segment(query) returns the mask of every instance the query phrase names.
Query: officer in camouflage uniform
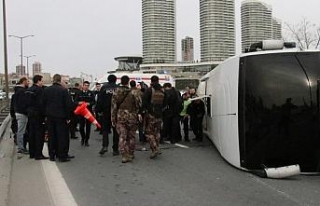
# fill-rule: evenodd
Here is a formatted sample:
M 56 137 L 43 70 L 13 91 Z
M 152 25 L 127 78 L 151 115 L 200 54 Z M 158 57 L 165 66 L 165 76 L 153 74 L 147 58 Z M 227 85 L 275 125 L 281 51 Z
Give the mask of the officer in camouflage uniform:
M 137 86 L 136 82 L 133 80 L 132 80 L 130 82 L 130 87 L 132 91 L 133 92 L 138 94 L 136 95 L 139 95 L 142 99 L 143 91 L 142 93 L 140 85 L 139 85 Z M 138 127 L 139 137 L 139 141 L 144 143 L 145 141 L 146 143 L 146 139 L 144 135 L 144 121 L 142 120 L 143 121 L 139 122 Z M 143 119 L 143 115 L 142 114 L 142 119 Z M 139 86 L 139 89 L 138 87 Z
M 112 98 L 112 104 L 111 113 L 112 123 L 116 128 L 119 135 L 119 149 L 122 156 L 122 163 L 131 162 L 134 157 L 136 131 L 138 127 L 138 120 L 141 121 L 142 119 L 141 115 L 138 113 L 142 104 L 141 100 L 141 96 L 136 92 L 132 90 L 128 87 L 129 83 L 129 76 L 121 76 L 121 85 L 115 92 Z
M 150 149 L 152 150 L 150 157 L 152 159 L 156 158 L 157 156 L 161 154 L 161 152 L 159 148 L 160 138 L 160 132 L 162 121 L 161 114 L 155 114 L 152 109 L 153 105 L 151 101 L 152 97 L 152 92 L 156 90 L 160 91 L 163 93 L 161 85 L 159 83 L 159 77 L 157 76 L 152 76 L 151 79 L 151 88 L 146 89 L 143 95 L 142 100 L 143 101 L 142 108 L 142 113 L 145 113 L 146 117 L 145 118 L 145 123 L 146 127 L 145 130 L 145 134 L 146 138 L 150 145 Z M 159 106 L 163 107 L 163 104 Z M 164 96 L 165 98 L 165 93 Z

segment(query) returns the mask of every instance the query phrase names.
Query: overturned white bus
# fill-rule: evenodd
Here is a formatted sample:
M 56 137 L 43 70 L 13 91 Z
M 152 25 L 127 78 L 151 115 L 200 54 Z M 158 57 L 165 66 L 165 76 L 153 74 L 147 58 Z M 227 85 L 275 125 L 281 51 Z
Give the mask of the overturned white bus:
M 266 173 L 266 168 L 276 168 L 291 165 L 299 165 L 302 172 L 320 172 L 320 144 L 319 99 L 320 69 L 320 51 L 300 51 L 288 49 L 286 50 L 274 50 L 245 53 L 228 59 L 202 78 L 198 91 L 200 95 L 209 95 L 206 99 L 207 113 L 204 123 L 204 128 L 222 156 L 231 164 L 238 168 L 256 172 Z M 263 49 L 267 44 L 270 49 L 281 48 L 264 43 L 259 44 Z

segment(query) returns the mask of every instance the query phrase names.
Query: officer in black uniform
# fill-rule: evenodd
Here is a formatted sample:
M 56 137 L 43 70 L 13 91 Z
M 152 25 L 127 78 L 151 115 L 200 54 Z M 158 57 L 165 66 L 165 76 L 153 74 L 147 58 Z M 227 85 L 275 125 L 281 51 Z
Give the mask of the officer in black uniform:
M 29 150 L 30 158 L 35 158 L 36 160 L 47 159 L 42 153 L 44 142 L 44 136 L 45 132 L 44 125 L 44 111 L 42 103 L 43 87 L 42 89 L 43 81 L 43 77 L 40 75 L 35 75 L 33 78 L 33 83 L 32 87 L 28 88 L 25 93 L 28 99 L 27 105 L 28 103 L 27 111 L 28 115 L 29 131 Z
M 78 138 L 75 133 L 76 132 L 76 128 L 79 121 L 79 116 L 74 114 L 74 113 L 72 110 L 71 115 L 71 121 L 69 125 L 70 134 L 70 138 L 72 139 L 76 139 Z M 73 102 L 74 104 L 76 96 L 82 91 L 78 88 L 80 87 L 79 83 L 75 83 L 74 88 L 70 88 L 69 91 L 69 93 Z M 77 105 L 75 103 L 73 109 L 74 110 L 75 109 Z
M 92 108 L 94 104 L 95 106 L 95 96 L 94 92 L 89 90 L 90 82 L 86 81 L 84 81 L 82 90 L 77 96 L 76 94 L 75 103 L 79 105 L 83 102 L 86 102 L 87 104 L 87 108 L 93 115 L 93 111 Z M 81 141 L 81 145 L 89 146 L 89 145 L 88 141 L 90 137 L 91 127 L 91 122 L 84 117 L 80 115 L 79 119 L 80 127 Z M 86 129 L 86 130 L 84 129 L 85 127 Z
M 111 128 L 112 128 L 113 138 L 113 154 L 114 156 L 119 155 L 119 151 L 118 147 L 119 143 L 119 136 L 116 130 L 112 125 L 111 118 L 111 103 L 112 97 L 117 87 L 119 87 L 116 83 L 117 77 L 112 74 L 108 76 L 108 83 L 104 84 L 101 89 L 98 98 L 96 108 L 96 112 L 103 115 L 101 116 L 102 126 L 102 133 L 103 137 L 102 148 L 99 153 L 101 155 L 105 154 L 108 150 L 109 141 L 108 134 L 111 133 Z
M 55 157 L 58 157 L 59 161 L 63 162 L 70 161 L 68 154 L 69 148 L 69 141 L 70 141 L 68 133 L 68 123 L 70 123 L 70 116 L 72 104 L 72 101 L 67 89 L 61 86 L 61 75 L 55 74 L 53 77 L 53 85 L 48 87 L 44 89 L 43 96 L 43 103 L 45 111 L 47 118 L 47 126 L 49 134 L 49 139 L 48 143 L 50 160 L 55 162 Z
M 95 96 L 95 101 L 97 102 L 98 97 L 101 89 L 101 84 L 97 82 L 95 85 L 96 87 L 94 92 Z M 95 106 L 94 108 L 95 116 L 96 120 L 100 123 L 101 122 L 101 118 L 96 111 Z M 102 130 L 97 127 L 95 130 L 95 131 L 99 131 L 99 134 L 102 134 Z
M 181 140 L 180 125 L 180 112 L 181 112 L 183 108 L 181 95 L 179 91 L 174 88 L 170 83 L 165 83 L 163 86 L 165 90 L 166 97 L 164 100 L 165 109 L 164 110 L 163 116 L 165 132 L 171 143 L 174 144 L 180 141 Z

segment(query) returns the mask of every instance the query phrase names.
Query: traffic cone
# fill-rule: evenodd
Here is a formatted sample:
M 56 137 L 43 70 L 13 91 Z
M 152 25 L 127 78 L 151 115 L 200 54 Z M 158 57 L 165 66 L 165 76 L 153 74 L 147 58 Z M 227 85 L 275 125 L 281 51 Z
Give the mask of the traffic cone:
M 84 117 L 90 121 L 90 122 L 94 124 L 100 129 L 101 129 L 101 126 L 95 118 L 87 108 L 87 103 L 84 102 L 76 108 L 74 112 L 76 115 L 80 115 Z

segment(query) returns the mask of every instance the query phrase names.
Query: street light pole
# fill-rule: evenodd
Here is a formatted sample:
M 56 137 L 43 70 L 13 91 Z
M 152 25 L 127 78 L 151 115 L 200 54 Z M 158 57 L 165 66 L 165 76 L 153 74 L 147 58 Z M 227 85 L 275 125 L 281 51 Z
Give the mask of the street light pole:
M 19 36 L 13 35 L 9 35 L 9 37 L 13 37 L 21 39 L 20 40 L 20 49 L 21 63 L 21 69 L 23 69 L 23 39 L 29 37 L 34 37 L 34 35 Z
M 29 63 L 28 62 L 29 58 L 37 56 L 35 55 L 31 55 L 29 56 L 24 56 L 27 60 L 27 76 L 29 79 Z
M 7 38 L 6 21 L 6 9 L 5 0 L 3 0 L 3 28 L 4 46 L 4 64 L 5 82 L 5 86 L 6 98 L 9 98 L 9 89 L 8 72 L 8 65 L 7 48 Z

